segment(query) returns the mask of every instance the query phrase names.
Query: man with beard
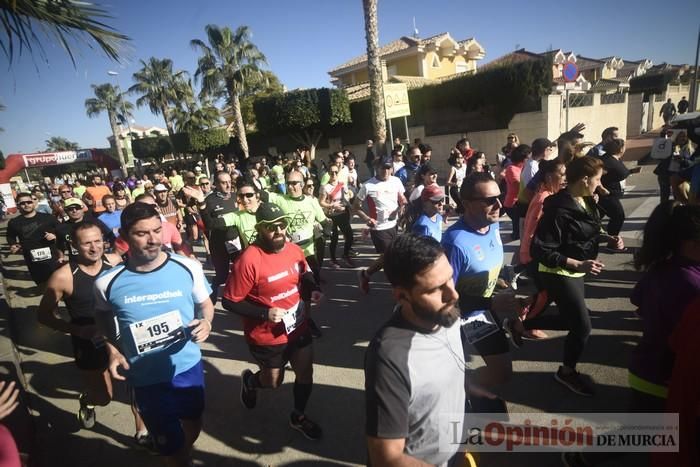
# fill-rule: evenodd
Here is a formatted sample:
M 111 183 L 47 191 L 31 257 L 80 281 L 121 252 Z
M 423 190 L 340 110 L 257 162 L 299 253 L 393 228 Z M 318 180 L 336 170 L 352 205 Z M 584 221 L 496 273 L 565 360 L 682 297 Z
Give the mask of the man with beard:
M 393 241 L 384 255 L 384 271 L 391 285 L 394 299 L 398 302 L 393 315 L 372 340 L 367 350 L 365 361 L 366 430 L 369 465 L 447 465 L 457 454 L 458 444 L 452 444 L 453 450 L 440 450 L 439 436 L 452 436 L 452 424 L 440 422 L 440 413 L 464 413 L 466 396 L 466 366 L 461 348 L 458 302 L 458 296 L 454 286 L 452 269 L 439 243 L 431 237 L 403 234 Z
M 204 375 L 201 351 L 198 344 L 206 340 L 211 332 L 214 308 L 209 298 L 211 291 L 200 264 L 192 259 L 162 251 L 161 238 L 162 221 L 155 207 L 138 201 L 122 211 L 121 234 L 128 242 L 130 254 L 127 262 L 101 274 L 95 282 L 95 317 L 108 341 L 109 370 L 113 379 L 127 380 L 132 387 L 134 400 L 159 453 L 164 456 L 166 466 L 190 467 L 192 446 L 201 431 L 202 414 L 204 409 Z
M 17 194 L 16 201 L 20 215 L 10 220 L 7 226 L 7 242 L 13 255 L 21 250 L 33 281 L 40 286 L 46 282 L 51 274 L 58 266 L 58 255 L 55 247 L 57 224 L 56 218 L 50 214 L 36 212 L 36 200 L 32 194 L 26 192 Z
M 313 378 L 313 345 L 307 317 L 311 304 L 318 304 L 322 296 L 301 248 L 285 240 L 289 219 L 280 207 L 271 203 L 262 203 L 256 213 L 256 228 L 258 233 L 256 241 L 245 250 L 235 263 L 227 281 L 222 301 L 224 309 L 242 315 L 244 332 L 251 354 L 259 366 L 257 374 L 246 368 L 241 375 L 241 403 L 250 410 L 256 406 L 258 389 L 271 389 L 279 387 L 283 382 L 285 365 L 289 361 L 296 376 L 294 387 L 294 408 L 289 418 L 289 425 L 311 440 L 319 440 L 322 436 L 322 429 L 305 415 L 305 410 L 312 390 Z

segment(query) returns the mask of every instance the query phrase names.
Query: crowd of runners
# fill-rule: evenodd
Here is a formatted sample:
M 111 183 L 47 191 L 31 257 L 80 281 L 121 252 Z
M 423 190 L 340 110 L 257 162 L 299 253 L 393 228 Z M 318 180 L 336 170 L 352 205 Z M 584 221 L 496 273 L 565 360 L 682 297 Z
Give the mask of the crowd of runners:
M 245 409 L 255 409 L 258 391 L 279 388 L 288 370 L 294 372 L 293 399 L 287 422 L 309 440 L 323 439 L 323 422 L 306 416 L 313 386 L 313 340 L 323 334 L 313 319 L 336 269 L 357 269 L 358 294 L 376 294 L 371 279 L 384 269 L 397 307 L 370 343 L 365 362 L 367 452 L 371 465 L 458 465 L 465 457 L 439 449 L 440 412 L 506 412 L 508 404 L 498 396 L 503 385 L 513 378 L 511 347 L 548 337 L 546 330 L 568 330 L 553 380 L 582 397 L 595 397 L 595 382 L 577 371 L 592 330 L 584 283 L 586 275 L 598 275 L 606 267 L 598 258 L 600 248 L 611 254 L 628 252 L 620 235 L 626 217 L 621 202 L 631 171 L 621 162 L 626 146 L 615 127 L 607 128 L 596 146 L 584 143 L 584 126 L 579 124 L 553 141 L 541 137 L 526 145 L 511 133 L 493 165 L 464 138 L 445 156 L 450 166 L 444 174 L 437 170 L 430 146 L 417 140 L 412 146 L 396 140 L 390 156 L 375 153 L 370 140 L 362 178 L 350 151 L 333 152 L 323 163 L 313 163 L 308 148 L 299 148 L 291 157 L 254 157 L 241 166 L 222 157 L 208 169 L 206 164 L 163 168 L 123 180 L 100 173 L 63 175 L 48 183 L 16 189 L 17 214 L 7 225 L 9 251 L 23 254 L 31 276 L 42 296 L 37 316 L 41 324 L 70 335 L 83 389 L 75 405 L 80 421 L 87 430 L 96 424 L 96 406 L 106 406 L 112 398 L 114 381 L 126 381 L 131 391 L 136 444 L 159 452 L 168 466 L 187 466 L 202 425 L 205 379 L 199 345 L 216 329 L 215 305 L 241 317 L 246 342 L 253 367 L 241 373 L 240 399 Z M 700 278 L 700 207 L 681 199 L 661 202 L 646 223 L 642 246 L 634 256 L 635 267 L 646 273 L 631 295 L 642 323 L 643 336 L 634 351 L 629 369 L 631 406 L 619 410 L 653 412 L 673 407 L 693 432 L 681 434 L 695 440 L 699 390 L 689 397 L 687 376 L 698 369 L 696 360 L 673 357 L 699 345 L 677 328 L 698 329 Z M 510 221 L 510 239 L 521 242 L 511 264 L 505 264 L 500 223 Z M 360 269 L 354 242 L 370 240 L 377 255 L 369 267 Z M 585 453 L 565 453 L 565 465 L 594 465 Z M 535 284 L 533 295 L 519 299 L 515 293 L 524 280 Z M 353 218 L 365 225 L 360 232 L 353 232 Z M 474 370 L 475 354 L 486 363 Z M 691 167 L 698 152 L 694 150 L 687 157 Z

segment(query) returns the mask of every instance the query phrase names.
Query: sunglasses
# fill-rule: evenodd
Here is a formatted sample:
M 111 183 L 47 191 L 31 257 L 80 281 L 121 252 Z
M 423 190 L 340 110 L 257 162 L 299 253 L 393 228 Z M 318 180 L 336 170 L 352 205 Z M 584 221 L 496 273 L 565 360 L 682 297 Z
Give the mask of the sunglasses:
M 445 202 L 445 200 L 444 199 L 434 200 L 430 199 L 430 202 L 435 205 L 444 204 Z
M 246 193 L 239 193 L 237 194 L 237 198 L 241 199 L 246 198 L 252 198 L 256 195 L 255 194 L 254 192 L 250 192 Z
M 484 202 L 489 206 L 491 206 L 495 204 L 500 201 L 500 194 L 499 196 L 495 196 L 478 198 L 469 198 L 470 201 L 480 201 Z
M 79 206 L 69 206 L 64 209 L 68 212 L 73 211 L 77 211 L 83 209 Z
M 288 226 L 286 222 L 275 222 L 277 223 L 263 224 L 263 228 L 267 231 L 271 233 L 276 232 L 279 228 L 280 232 L 286 230 L 287 226 Z
M 35 202 L 31 200 L 26 200 L 28 201 L 21 201 L 17 204 L 21 205 L 19 206 L 32 204 Z
M 329 171 L 329 174 L 334 175 L 336 175 L 340 172 L 336 171 Z
M 200 186 L 206 186 L 210 185 L 210 182 L 202 182 L 201 181 Z
M 291 186 L 298 185 L 296 184 L 301 184 L 304 182 L 300 181 L 288 181 L 287 184 Z
M 68 191 L 63 190 L 65 191 L 60 191 L 61 194 L 69 194 L 72 192 L 68 190 Z
M 307 188 L 313 188 L 314 186 L 314 184 L 310 183 L 311 184 L 307 184 L 306 187 Z

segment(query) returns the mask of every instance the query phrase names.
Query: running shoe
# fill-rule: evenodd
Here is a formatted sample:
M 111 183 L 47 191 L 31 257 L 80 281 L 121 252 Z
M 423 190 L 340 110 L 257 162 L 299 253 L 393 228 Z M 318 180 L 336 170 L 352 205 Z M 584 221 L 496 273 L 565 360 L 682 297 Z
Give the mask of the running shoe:
M 355 250 L 351 248 L 348 254 L 348 256 L 355 257 L 357 257 L 361 254 Z
M 367 276 L 366 269 L 362 269 L 358 271 L 358 278 L 359 288 L 361 292 L 365 295 L 369 294 L 370 286 L 369 281 L 369 277 Z
M 334 259 L 329 262 L 329 267 L 333 269 L 340 269 L 341 267 L 340 263 L 336 260 Z
M 241 381 L 240 400 L 243 406 L 249 409 L 253 409 L 256 405 L 257 399 L 257 393 L 256 389 L 250 388 L 249 383 L 250 379 L 254 376 L 251 370 L 247 369 L 241 373 Z
M 515 319 L 504 318 L 502 323 L 502 327 L 513 344 L 515 348 L 520 348 L 523 344 L 522 333 L 515 328 L 516 324 Z
M 311 335 L 315 338 L 319 338 L 322 337 L 322 332 L 320 328 L 318 326 L 313 319 L 309 318 L 308 320 L 308 324 Z
M 563 367 L 560 366 L 554 377 L 560 383 L 576 394 L 584 396 L 591 397 L 595 395 L 594 387 L 579 373 L 575 371 L 566 375 L 563 371 Z
M 153 439 L 150 433 L 144 433 L 146 434 L 136 433 L 133 437 L 134 443 L 136 447 L 142 449 L 146 450 L 152 454 L 160 454 L 157 450 Z
M 357 266 L 356 264 L 348 254 L 347 256 L 343 256 L 343 260 L 344 260 L 346 266 L 350 268 L 356 268 Z
M 78 418 L 84 428 L 89 429 L 93 428 L 96 422 L 96 415 L 94 406 L 88 405 L 85 400 L 87 395 L 83 392 L 79 397 L 79 402 L 80 406 L 78 414 Z
M 294 412 L 290 415 L 290 426 L 303 434 L 307 439 L 315 441 L 322 439 L 322 431 L 319 425 L 309 419 L 305 415 Z

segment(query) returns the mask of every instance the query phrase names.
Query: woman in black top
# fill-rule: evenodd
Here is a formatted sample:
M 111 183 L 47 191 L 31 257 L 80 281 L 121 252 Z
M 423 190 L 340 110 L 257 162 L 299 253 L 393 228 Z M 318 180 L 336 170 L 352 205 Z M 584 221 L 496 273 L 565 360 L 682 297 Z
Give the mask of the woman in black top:
M 601 197 L 598 204 L 603 214 L 605 214 L 610 218 L 606 229 L 608 234 L 612 236 L 617 236 L 620 232 L 625 219 L 625 213 L 621 202 L 624 192 L 621 182 L 625 180 L 631 173 L 639 172 L 640 167 L 630 170 L 627 168 L 621 160 L 625 151 L 625 144 L 624 140 L 616 138 L 609 141 L 604 144 L 603 149 L 605 152 L 601 157 L 604 168 L 604 173 L 601 179 L 601 184 L 610 194 Z

